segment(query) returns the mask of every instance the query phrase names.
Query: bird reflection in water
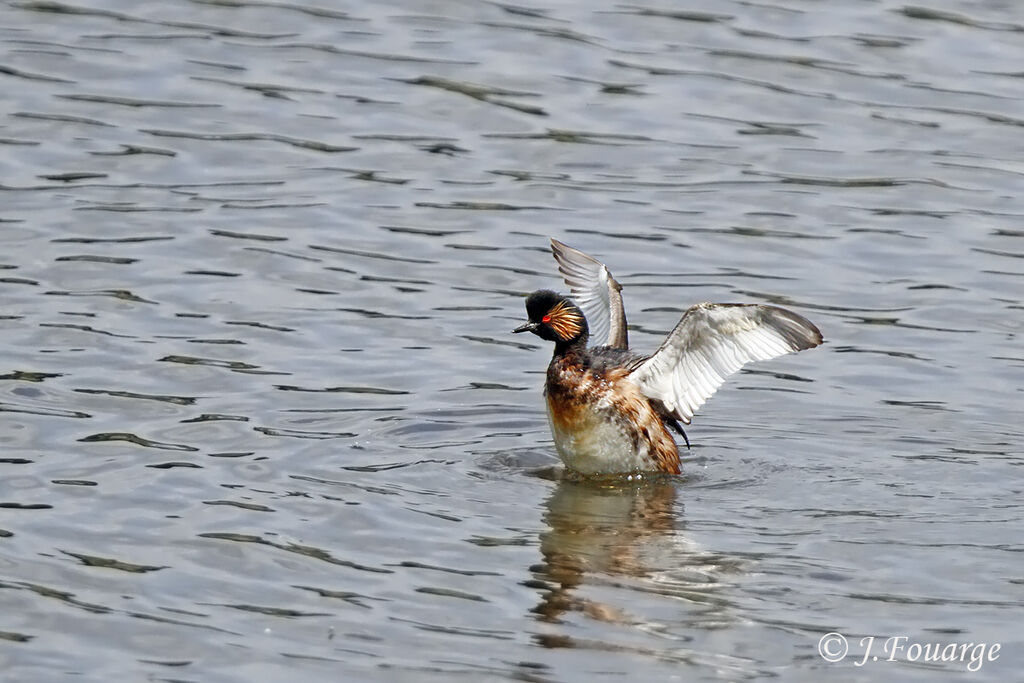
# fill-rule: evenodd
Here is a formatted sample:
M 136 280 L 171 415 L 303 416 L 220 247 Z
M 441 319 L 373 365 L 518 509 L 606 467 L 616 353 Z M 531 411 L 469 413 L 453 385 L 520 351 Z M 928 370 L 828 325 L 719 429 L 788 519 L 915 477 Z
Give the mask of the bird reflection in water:
M 552 622 L 568 611 L 581 611 L 596 619 L 613 622 L 634 621 L 615 607 L 576 596 L 576 589 L 585 581 L 588 574 L 637 577 L 648 577 L 652 570 L 644 556 L 662 542 L 672 544 L 672 538 L 679 528 L 676 499 L 678 478 L 654 475 L 638 481 L 561 481 L 547 502 L 545 520 L 549 528 L 539 536 L 544 562 L 531 568 L 538 583 L 533 584 L 546 589 L 542 601 L 533 611 Z

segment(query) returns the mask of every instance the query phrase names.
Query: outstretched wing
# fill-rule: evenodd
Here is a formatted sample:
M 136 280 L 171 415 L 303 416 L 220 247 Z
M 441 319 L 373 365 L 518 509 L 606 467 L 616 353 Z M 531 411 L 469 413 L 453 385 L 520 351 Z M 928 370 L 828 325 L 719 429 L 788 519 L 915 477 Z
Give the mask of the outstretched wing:
M 606 266 L 592 257 L 551 238 L 551 248 L 565 282 L 569 287 L 576 302 L 586 315 L 592 344 L 624 349 L 628 348 L 628 338 L 620 285 L 614 278 Z
M 694 413 L 718 388 L 727 377 L 749 362 L 768 359 L 817 346 L 824 340 L 817 327 L 800 315 L 778 307 L 766 305 L 721 304 L 701 303 L 690 308 L 654 354 L 632 371 L 630 376 L 640 387 L 643 394 L 662 403 L 670 415 L 688 424 Z

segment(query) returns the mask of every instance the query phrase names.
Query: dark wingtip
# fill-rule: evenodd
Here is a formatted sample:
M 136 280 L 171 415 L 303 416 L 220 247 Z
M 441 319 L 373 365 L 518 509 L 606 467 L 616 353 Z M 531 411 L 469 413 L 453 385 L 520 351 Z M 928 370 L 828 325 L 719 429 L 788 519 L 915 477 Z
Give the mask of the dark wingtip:
M 688 450 L 691 449 L 690 443 L 684 430 L 675 417 L 665 417 L 665 423 L 667 424 L 675 431 L 682 436 Z
M 566 258 L 566 251 L 572 249 L 572 248 L 556 239 L 550 236 L 550 245 L 552 253 L 558 262 Z
M 770 310 L 772 314 L 771 319 L 772 326 L 780 333 L 794 350 L 801 351 L 816 347 L 824 342 L 824 338 L 818 327 L 806 318 L 787 309 L 775 306 L 764 306 L 764 308 Z

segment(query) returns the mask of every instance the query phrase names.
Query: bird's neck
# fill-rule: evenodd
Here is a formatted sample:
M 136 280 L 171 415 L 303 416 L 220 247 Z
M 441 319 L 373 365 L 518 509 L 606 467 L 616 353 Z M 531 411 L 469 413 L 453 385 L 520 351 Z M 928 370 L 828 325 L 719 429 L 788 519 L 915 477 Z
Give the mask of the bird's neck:
M 588 339 L 588 335 L 585 333 L 567 341 L 556 341 L 553 357 L 557 358 L 578 353 L 585 351 Z

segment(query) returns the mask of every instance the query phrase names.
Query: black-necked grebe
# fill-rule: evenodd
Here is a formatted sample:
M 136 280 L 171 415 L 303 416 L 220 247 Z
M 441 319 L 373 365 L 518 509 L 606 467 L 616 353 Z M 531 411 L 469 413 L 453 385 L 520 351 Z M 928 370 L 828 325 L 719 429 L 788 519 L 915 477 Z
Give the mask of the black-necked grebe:
M 526 301 L 528 321 L 513 332 L 529 331 L 556 345 L 549 365 L 544 390 L 551 429 L 558 454 L 568 468 L 585 475 L 616 474 L 652 471 L 680 473 L 678 448 L 668 428 L 676 430 L 690 444 L 679 422 L 689 424 L 694 413 L 727 378 L 748 362 L 768 359 L 817 346 L 824 341 L 816 325 L 796 313 L 771 305 L 700 303 L 689 308 L 655 353 L 646 357 L 629 352 L 625 316 L 619 286 L 605 264 L 552 238 L 552 250 L 565 281 L 579 305 L 574 300 L 549 290 L 537 290 Z M 599 345 L 587 348 L 592 335 Z

